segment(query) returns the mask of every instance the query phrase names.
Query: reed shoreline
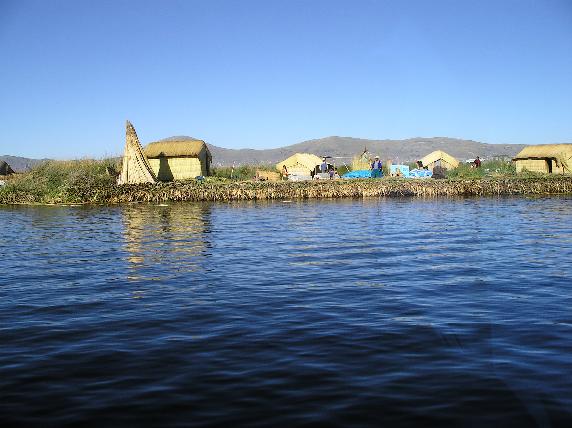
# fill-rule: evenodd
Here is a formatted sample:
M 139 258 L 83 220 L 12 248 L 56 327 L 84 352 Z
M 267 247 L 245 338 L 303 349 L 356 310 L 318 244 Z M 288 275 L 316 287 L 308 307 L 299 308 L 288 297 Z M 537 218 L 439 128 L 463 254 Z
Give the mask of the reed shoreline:
M 514 177 L 467 179 L 405 179 L 395 178 L 309 181 L 305 182 L 262 182 L 244 181 L 240 182 L 184 181 L 150 184 L 129 184 L 119 185 L 108 183 L 75 184 L 67 187 L 57 194 L 47 196 L 23 189 L 0 189 L 0 204 L 116 204 L 138 202 L 211 201 L 266 200 L 284 200 L 379 197 L 447 197 L 472 196 L 550 195 L 572 195 L 572 176 L 547 176 L 526 178 Z

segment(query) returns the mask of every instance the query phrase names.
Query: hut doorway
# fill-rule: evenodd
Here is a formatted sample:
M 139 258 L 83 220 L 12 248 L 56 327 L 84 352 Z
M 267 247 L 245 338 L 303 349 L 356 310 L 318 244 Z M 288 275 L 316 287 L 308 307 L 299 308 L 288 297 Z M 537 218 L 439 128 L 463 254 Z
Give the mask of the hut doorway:
M 553 172 L 552 169 L 552 160 L 550 159 L 546 159 L 548 173 L 551 174 Z

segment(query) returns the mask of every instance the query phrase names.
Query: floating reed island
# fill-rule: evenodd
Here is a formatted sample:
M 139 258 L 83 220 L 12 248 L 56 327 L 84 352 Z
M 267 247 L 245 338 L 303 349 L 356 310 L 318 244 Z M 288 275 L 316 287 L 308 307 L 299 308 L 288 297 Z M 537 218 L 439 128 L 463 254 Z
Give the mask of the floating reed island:
M 59 191 L 43 194 L 24 188 L 0 188 L 0 203 L 5 204 L 32 203 L 81 203 L 108 204 L 141 202 L 200 201 L 275 200 L 384 197 L 443 197 L 476 196 L 543 195 L 572 195 L 572 176 L 546 176 L 542 177 L 524 178 L 519 177 L 472 179 L 429 179 L 419 180 L 392 178 L 341 180 L 322 180 L 302 182 L 285 182 L 221 181 L 212 180 L 197 181 L 193 180 L 148 184 L 139 184 L 91 183 L 79 182 L 64 186 Z
M 470 196 L 539 195 L 572 194 L 572 177 L 545 177 L 541 178 L 514 178 L 492 179 L 454 180 L 373 179 L 353 180 L 324 180 L 301 182 L 233 182 L 225 183 L 193 182 L 180 182 L 115 186 L 104 189 L 76 189 L 80 192 L 73 198 L 78 201 L 100 203 L 189 201 L 279 200 L 341 198 L 387 197 L 445 197 Z

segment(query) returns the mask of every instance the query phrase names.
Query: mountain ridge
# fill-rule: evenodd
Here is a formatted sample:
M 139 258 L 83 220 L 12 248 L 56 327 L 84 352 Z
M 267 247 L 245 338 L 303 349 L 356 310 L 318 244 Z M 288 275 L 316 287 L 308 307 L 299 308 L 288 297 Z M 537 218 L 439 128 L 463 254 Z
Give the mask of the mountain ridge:
M 339 163 L 350 164 L 353 157 L 362 153 L 366 149 L 373 155 L 379 155 L 383 160 L 391 159 L 394 163 L 401 162 L 408 163 L 419 159 L 435 150 L 443 150 L 461 161 L 479 156 L 484 159 L 500 156 L 512 158 L 526 145 L 520 144 L 495 144 L 483 143 L 473 140 L 448 137 L 415 137 L 401 140 L 387 139 L 371 139 L 337 136 L 330 136 L 322 138 L 308 140 L 287 146 L 270 149 L 230 149 L 206 143 L 213 157 L 213 166 L 223 166 L 251 164 L 274 164 L 298 152 L 303 152 L 313 153 L 319 156 L 331 156 Z M 3 155 L 0 159 L 5 160 L 16 172 L 25 172 L 38 163 L 48 159 L 33 159 L 8 155 Z M 160 141 L 166 141 L 178 139 L 197 139 L 192 137 L 182 136 L 173 136 Z
M 436 150 L 442 150 L 461 160 L 470 159 L 478 156 L 484 159 L 500 156 L 510 158 L 514 157 L 526 145 L 520 144 L 491 144 L 465 139 L 446 137 L 416 137 L 399 140 L 388 139 L 378 140 L 350 137 L 331 136 L 322 138 L 309 140 L 275 149 L 228 149 L 208 144 L 210 150 L 213 157 L 213 164 L 222 166 L 234 164 L 238 165 L 247 163 L 256 164 L 267 164 L 276 163 L 298 152 L 306 152 L 313 153 L 319 156 L 331 156 L 349 164 L 354 156 L 361 154 L 366 149 L 373 155 L 378 155 L 384 160 L 390 159 L 394 162 L 413 162 Z

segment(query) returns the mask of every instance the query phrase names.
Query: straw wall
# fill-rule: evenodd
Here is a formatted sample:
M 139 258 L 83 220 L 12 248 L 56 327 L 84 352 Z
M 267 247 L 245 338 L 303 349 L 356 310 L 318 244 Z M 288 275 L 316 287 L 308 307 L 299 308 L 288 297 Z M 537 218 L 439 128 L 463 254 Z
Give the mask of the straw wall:
M 525 170 L 532 172 L 544 173 L 561 174 L 567 173 L 566 172 L 563 165 L 554 159 L 516 159 L 516 173 L 521 172 Z M 551 170 L 550 172 L 549 166 L 551 166 Z
M 307 167 L 296 165 L 288 168 L 288 172 L 289 174 L 298 175 L 304 175 L 302 176 L 310 175 L 311 171 Z
M 281 177 L 281 174 L 277 172 L 268 171 L 264 170 L 257 170 L 256 173 L 256 177 L 258 180 L 269 181 L 280 181 Z
M 531 172 L 548 173 L 548 166 L 546 160 L 542 159 L 523 159 L 516 161 L 516 172 L 518 173 L 526 170 Z
M 356 170 L 369 170 L 371 166 L 371 159 L 368 158 L 370 157 L 365 156 L 361 155 L 363 156 L 356 156 L 352 158 L 351 168 L 355 171 Z
M 454 165 L 448 162 L 443 159 L 441 159 L 424 166 L 427 166 L 429 170 L 433 171 L 436 166 L 441 166 L 441 167 L 446 169 L 447 170 L 451 170 L 457 167 L 457 165 Z
M 162 157 L 149 159 L 149 164 L 160 181 L 166 181 L 190 179 L 203 175 L 207 175 L 205 163 L 194 157 L 182 157 L 172 158 Z

